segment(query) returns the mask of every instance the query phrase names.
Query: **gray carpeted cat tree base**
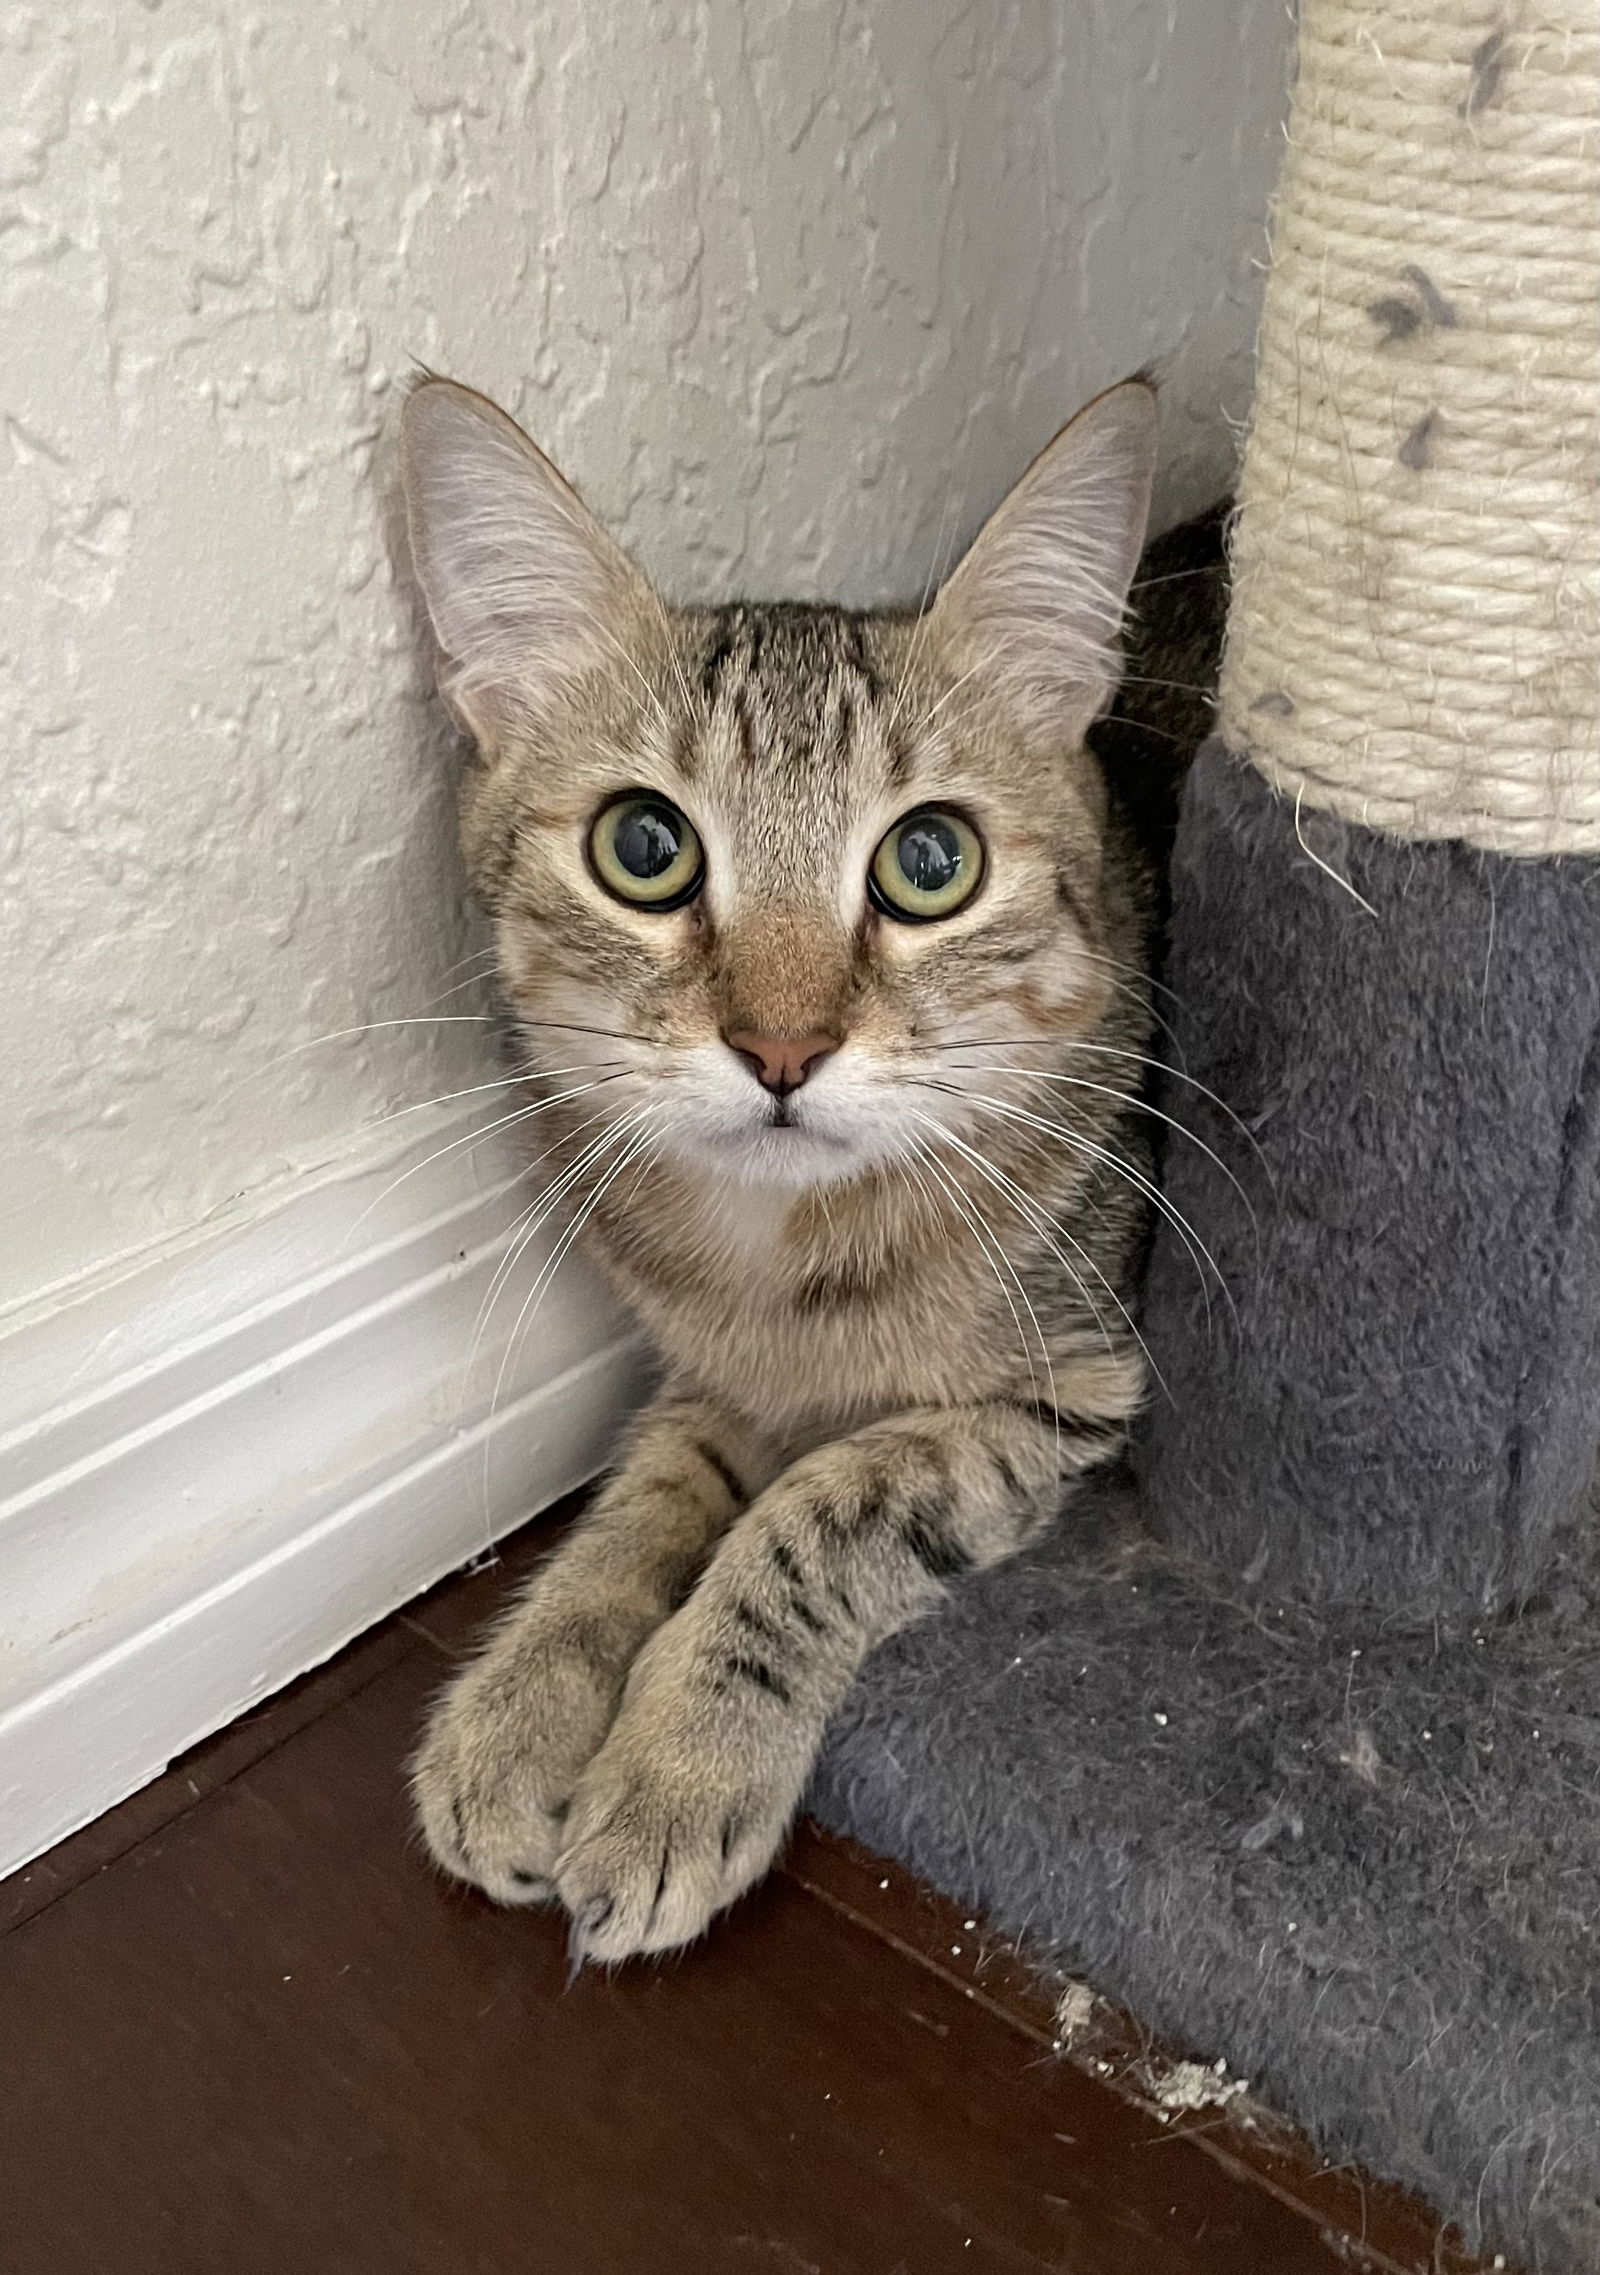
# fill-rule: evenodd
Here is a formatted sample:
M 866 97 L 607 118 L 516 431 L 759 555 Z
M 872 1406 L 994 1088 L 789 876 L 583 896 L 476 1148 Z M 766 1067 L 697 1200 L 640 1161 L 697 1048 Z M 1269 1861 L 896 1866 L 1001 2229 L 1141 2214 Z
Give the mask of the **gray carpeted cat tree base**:
M 1035 1555 L 986 1576 L 880 1655 L 838 1724 L 812 1800 L 824 1819 L 895 1855 L 1193 2053 L 1224 2057 L 1319 2144 L 1417 2188 L 1477 2242 L 1550 2275 L 1600 2271 L 1600 1535 L 1588 1499 L 1600 1429 L 1600 547 L 1600 31 L 1589 0 L 1506 10 L 1477 0 L 1308 0 L 1243 483 L 1220 721 L 1186 788 L 1173 874 L 1174 1071 L 1160 1102 L 1221 1157 L 1242 1191 L 1181 1138 L 1167 1148 L 1165 1189 L 1215 1261 L 1225 1297 L 1163 1224 L 1145 1287 L 1145 1333 L 1160 1375 L 1130 1473 L 1095 1486 Z

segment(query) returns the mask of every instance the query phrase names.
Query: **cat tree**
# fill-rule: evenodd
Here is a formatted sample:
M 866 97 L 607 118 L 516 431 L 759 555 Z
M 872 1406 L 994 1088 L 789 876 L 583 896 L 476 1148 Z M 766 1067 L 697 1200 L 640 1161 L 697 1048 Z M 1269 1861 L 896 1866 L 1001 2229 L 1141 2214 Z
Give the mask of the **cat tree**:
M 1170 966 L 1180 1079 L 1161 1102 L 1213 1150 L 1175 1143 L 1165 1183 L 1229 1290 L 1206 1305 L 1187 1248 L 1163 1226 L 1146 1287 L 1146 1335 L 1162 1377 L 1138 1451 L 1139 1488 L 1103 1486 L 1036 1558 L 998 1572 L 880 1657 L 837 1735 L 815 1799 L 825 1816 L 907 1860 L 1197 2052 L 1224 2056 L 1338 2155 L 1417 2186 L 1477 2240 L 1560 2275 L 1600 2268 L 1600 1564 L 1588 1502 L 1600 1422 L 1600 33 L 1591 0 L 1307 0 L 1234 550 L 1234 589 L 1218 726 L 1188 783 L 1175 858 Z

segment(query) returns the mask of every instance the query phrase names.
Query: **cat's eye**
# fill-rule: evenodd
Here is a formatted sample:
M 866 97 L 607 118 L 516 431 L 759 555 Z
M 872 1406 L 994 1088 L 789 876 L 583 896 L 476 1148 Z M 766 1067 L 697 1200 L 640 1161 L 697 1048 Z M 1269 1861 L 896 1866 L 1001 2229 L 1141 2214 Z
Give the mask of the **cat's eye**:
M 678 908 L 694 896 L 704 877 L 704 857 L 697 833 L 682 812 L 665 799 L 638 792 L 615 801 L 602 810 L 591 827 L 588 849 L 593 870 L 603 886 L 619 900 L 657 913 Z
M 970 899 L 983 875 L 984 855 L 982 840 L 969 822 L 951 810 L 931 807 L 916 810 L 895 823 L 878 845 L 869 870 L 869 895 L 882 912 L 902 921 L 927 922 L 950 916 Z

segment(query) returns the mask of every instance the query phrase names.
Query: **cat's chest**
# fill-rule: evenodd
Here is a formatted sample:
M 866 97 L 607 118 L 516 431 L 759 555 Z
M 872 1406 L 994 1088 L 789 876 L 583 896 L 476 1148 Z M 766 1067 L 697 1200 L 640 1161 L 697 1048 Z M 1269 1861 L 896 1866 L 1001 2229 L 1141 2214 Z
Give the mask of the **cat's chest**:
M 942 1224 L 888 1226 L 852 1210 L 764 1189 L 734 1189 L 692 1199 L 644 1236 L 601 1241 L 602 1256 L 658 1339 L 668 1360 L 763 1421 L 802 1429 L 852 1416 L 971 1396 L 997 1368 L 993 1286 L 978 1258 Z

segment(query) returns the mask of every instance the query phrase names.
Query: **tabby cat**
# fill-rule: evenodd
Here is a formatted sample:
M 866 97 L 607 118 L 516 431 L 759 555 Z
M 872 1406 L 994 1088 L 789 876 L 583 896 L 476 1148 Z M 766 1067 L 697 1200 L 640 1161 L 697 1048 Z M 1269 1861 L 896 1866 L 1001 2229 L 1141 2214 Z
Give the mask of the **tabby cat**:
M 547 1186 L 656 1340 L 664 1379 L 595 1504 L 439 1705 L 414 1770 L 422 1826 L 439 1864 L 503 1902 L 564 1904 L 577 1958 L 609 1961 L 681 1945 L 768 1868 L 801 1797 L 828 1718 L 873 1646 L 939 1605 L 953 1581 L 1019 1551 L 1053 1519 L 1065 1486 L 1117 1450 L 1142 1394 L 1142 1353 L 1124 1303 L 1149 1189 L 1128 1113 L 1148 1041 L 1144 875 L 1084 739 L 1117 685 L 1120 623 L 1146 520 L 1157 426 L 1154 392 L 1141 379 L 1098 396 L 1033 463 L 926 610 L 879 614 L 794 605 L 667 606 L 518 427 L 477 393 L 431 378 L 405 404 L 402 461 L 414 564 L 437 640 L 440 691 L 474 744 L 462 811 L 469 874 L 492 919 L 501 982 L 549 1146 Z

